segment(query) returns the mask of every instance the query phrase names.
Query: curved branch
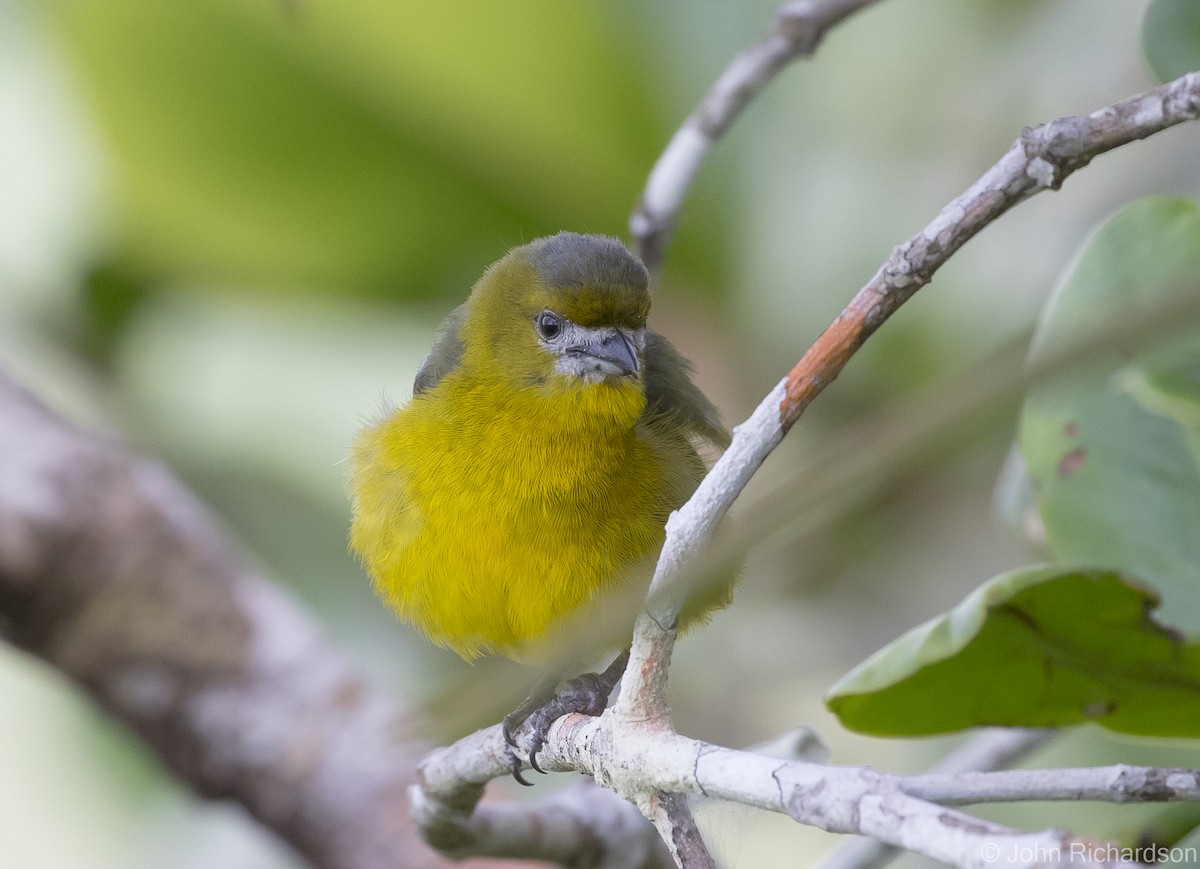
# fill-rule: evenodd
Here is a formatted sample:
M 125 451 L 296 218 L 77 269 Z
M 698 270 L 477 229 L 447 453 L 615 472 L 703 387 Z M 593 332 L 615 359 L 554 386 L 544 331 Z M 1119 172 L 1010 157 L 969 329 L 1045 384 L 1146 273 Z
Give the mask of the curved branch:
M 697 560 L 721 519 L 753 474 L 815 398 L 836 378 L 860 346 L 970 239 L 1017 204 L 1042 191 L 1058 189 L 1066 178 L 1098 155 L 1200 116 L 1200 72 L 1194 72 L 1085 116 L 1066 117 L 1024 130 L 1003 157 L 961 195 L 948 204 L 923 230 L 899 246 L 742 426 L 736 427 L 732 445 L 716 463 L 688 503 L 672 515 L 643 616 L 637 621 L 629 668 L 619 702 L 625 713 L 654 717 L 665 714 L 665 685 L 673 638 L 664 628 L 673 624 L 687 592 L 684 570 Z
M 629 225 L 639 256 L 652 272 L 657 269 L 669 233 L 677 219 L 688 190 L 708 153 L 746 107 L 788 63 L 814 53 L 828 31 L 854 13 L 878 0 L 799 0 L 784 5 L 777 11 L 774 30 L 763 40 L 735 57 L 692 113 L 677 130 L 652 169 Z

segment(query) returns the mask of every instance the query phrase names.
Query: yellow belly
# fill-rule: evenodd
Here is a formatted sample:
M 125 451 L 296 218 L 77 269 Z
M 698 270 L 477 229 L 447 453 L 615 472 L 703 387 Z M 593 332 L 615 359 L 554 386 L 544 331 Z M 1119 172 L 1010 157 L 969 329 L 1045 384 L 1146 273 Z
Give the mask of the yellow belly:
M 350 541 L 384 599 L 405 619 L 422 630 L 435 642 L 470 658 L 492 650 L 513 655 L 605 588 L 628 579 L 632 567 L 646 564 L 662 545 L 664 520 L 695 482 L 672 480 L 671 468 L 688 457 L 679 455 L 681 438 L 664 443 L 638 422 L 645 401 L 636 386 L 603 384 L 553 393 L 505 391 L 452 376 L 361 434 L 354 448 L 352 484 L 355 508 Z

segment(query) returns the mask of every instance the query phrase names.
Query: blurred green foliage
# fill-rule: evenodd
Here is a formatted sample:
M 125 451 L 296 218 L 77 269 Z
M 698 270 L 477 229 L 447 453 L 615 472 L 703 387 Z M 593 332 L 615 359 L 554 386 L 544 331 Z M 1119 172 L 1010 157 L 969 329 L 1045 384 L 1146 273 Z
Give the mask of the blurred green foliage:
M 1161 81 L 1165 82 L 1195 70 L 1200 70 L 1200 5 L 1192 0 L 1152 0 L 1144 16 L 1142 28 L 1143 47 L 1149 64 Z
M 157 279 L 236 283 L 245 288 L 312 288 L 406 298 L 461 292 L 477 266 L 517 242 L 563 228 L 619 232 L 649 166 L 669 134 L 669 121 L 655 112 L 646 87 L 648 53 L 637 28 L 601 4 L 490 3 L 485 0 L 420 6 L 376 0 L 354 3 L 203 0 L 181 4 L 136 0 L 54 0 L 55 17 L 108 149 L 121 211 L 117 242 L 124 262 Z M 680 259 L 710 287 L 720 284 L 723 222 L 710 206 L 691 217 L 679 241 L 690 253 Z
M 1194 304 L 1190 317 L 1181 312 L 1175 334 L 1134 334 L 1118 340 L 1087 367 L 1032 390 L 1021 413 L 1019 441 L 1036 493 L 1036 504 L 1050 551 L 1063 562 L 1117 568 L 1150 584 L 1164 597 L 1160 617 L 1169 625 L 1200 635 L 1200 453 L 1199 336 Z M 1200 286 L 1200 204 L 1187 198 L 1159 197 L 1134 203 L 1100 227 L 1049 298 L 1030 353 L 1035 361 L 1083 341 L 1104 324 L 1135 322 L 1138 315 L 1177 302 L 1196 299 Z

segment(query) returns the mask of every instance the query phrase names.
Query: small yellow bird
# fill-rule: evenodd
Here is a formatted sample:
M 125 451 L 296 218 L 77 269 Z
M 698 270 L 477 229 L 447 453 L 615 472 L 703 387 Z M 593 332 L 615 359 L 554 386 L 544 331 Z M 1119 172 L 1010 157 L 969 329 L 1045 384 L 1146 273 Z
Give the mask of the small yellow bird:
M 405 620 L 468 660 L 491 652 L 522 660 L 565 618 L 625 582 L 648 581 L 669 514 L 688 499 L 706 470 L 695 443 L 728 446 L 729 438 L 712 405 L 689 378 L 690 364 L 663 338 L 645 327 L 650 305 L 646 267 L 615 238 L 564 232 L 514 249 L 485 272 L 464 304 L 449 315 L 431 352 L 417 373 L 412 401 L 366 426 L 352 447 L 352 546 L 384 600 Z M 724 589 L 706 608 L 727 602 Z

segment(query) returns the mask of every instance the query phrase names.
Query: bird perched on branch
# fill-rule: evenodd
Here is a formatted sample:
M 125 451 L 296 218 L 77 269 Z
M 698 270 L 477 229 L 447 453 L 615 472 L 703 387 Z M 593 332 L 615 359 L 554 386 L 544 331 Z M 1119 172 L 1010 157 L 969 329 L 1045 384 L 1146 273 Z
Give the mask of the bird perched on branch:
M 664 536 L 666 518 L 689 498 L 706 470 L 695 443 L 726 446 L 730 440 L 712 405 L 691 381 L 689 363 L 662 337 L 646 328 L 650 304 L 646 267 L 615 238 L 564 232 L 514 249 L 483 273 L 466 302 L 450 314 L 416 377 L 412 401 L 366 426 L 353 446 L 351 487 L 354 506 L 350 543 L 384 600 L 405 620 L 468 660 L 489 652 L 526 659 L 573 614 L 630 582 L 647 583 Z M 686 612 L 697 613 L 726 603 L 728 589 L 723 587 Z M 533 698 L 506 721 L 506 735 L 544 699 Z

